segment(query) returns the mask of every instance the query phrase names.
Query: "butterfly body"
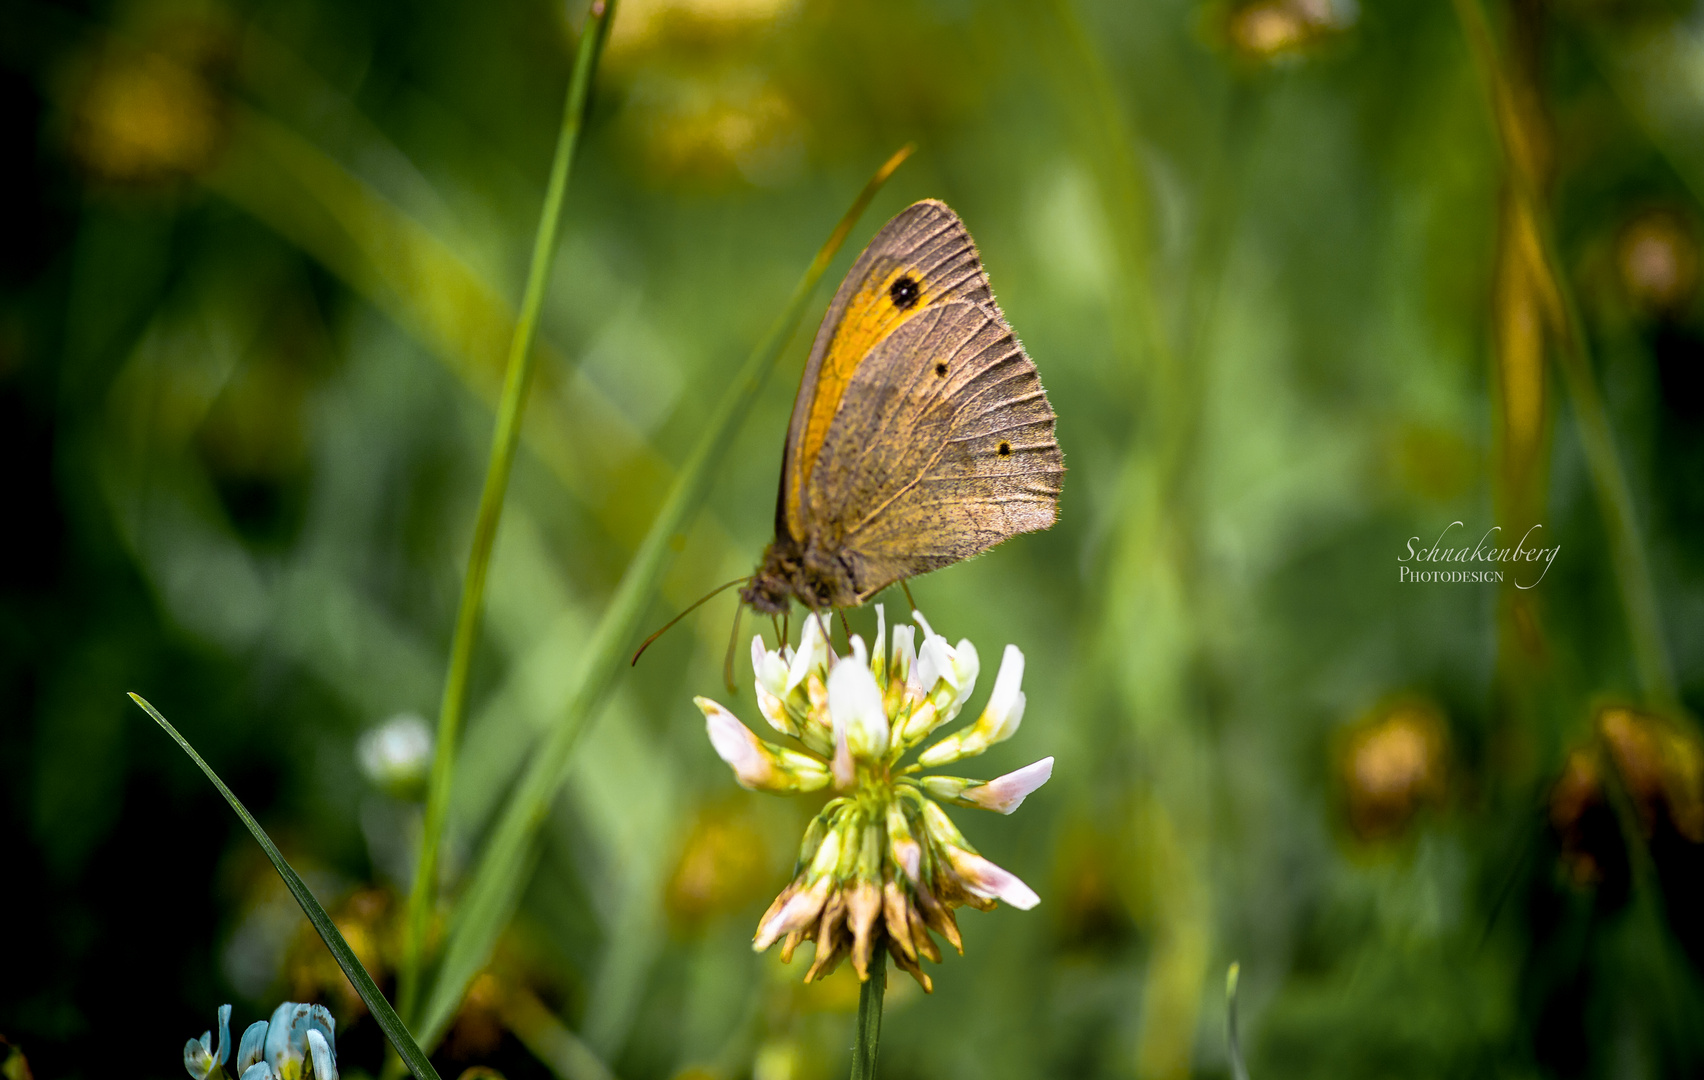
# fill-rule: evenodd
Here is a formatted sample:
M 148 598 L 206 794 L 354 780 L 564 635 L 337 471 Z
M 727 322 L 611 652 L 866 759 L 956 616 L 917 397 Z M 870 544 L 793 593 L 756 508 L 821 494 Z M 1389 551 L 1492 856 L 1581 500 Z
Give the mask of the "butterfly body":
M 951 209 L 933 200 L 914 204 L 883 227 L 850 270 L 819 330 L 796 400 L 785 448 L 774 538 L 741 598 L 762 613 L 783 613 L 794 599 L 813 609 L 857 606 L 895 582 L 971 557 L 1018 533 L 1048 528 L 1055 522 L 1064 461 L 1054 436 L 1055 419 L 1035 369 L 996 305 L 969 233 Z

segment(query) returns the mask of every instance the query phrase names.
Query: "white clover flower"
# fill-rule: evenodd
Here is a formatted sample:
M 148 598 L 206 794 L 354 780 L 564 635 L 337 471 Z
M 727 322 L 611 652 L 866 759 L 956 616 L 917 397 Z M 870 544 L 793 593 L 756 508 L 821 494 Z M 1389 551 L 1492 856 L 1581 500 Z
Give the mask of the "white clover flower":
M 713 747 L 747 789 L 804 793 L 833 785 L 837 794 L 810 823 L 799 853 L 796 876 L 759 921 L 753 947 L 761 951 L 780 941 L 784 960 L 807 938 L 816 945 L 807 981 L 827 975 L 849 956 L 862 980 L 878 948 L 882 947 L 928 991 L 932 982 L 919 965 L 919 956 L 940 962 L 936 933 L 963 952 L 954 910 L 965 904 L 987 910 L 1000 900 L 1026 910 L 1040 900 L 1020 879 L 979 855 L 934 799 L 1009 815 L 1052 775 L 1051 756 L 987 782 L 957 777 L 916 775 L 921 769 L 973 757 L 1016 733 L 1024 711 L 1022 652 L 1008 644 L 989 704 L 972 725 L 931 745 L 911 766 L 900 762 L 926 738 L 958 715 L 975 687 L 981 669 L 977 649 L 966 639 L 952 646 L 914 611 L 915 624 L 888 629 L 882 605 L 876 605 L 877 629 L 872 650 L 857 635 L 850 638 L 851 656 L 835 657 L 821 615 L 808 617 L 798 650 L 765 648 L 761 636 L 752 641 L 752 659 L 759 709 L 772 729 L 799 742 L 797 749 L 763 741 L 717 702 L 697 697 Z
M 376 785 L 395 794 L 404 795 L 415 791 L 424 785 L 432 762 L 434 743 L 433 732 L 424 719 L 411 712 L 397 715 L 365 732 L 358 740 L 356 746 L 357 759 L 363 773 Z

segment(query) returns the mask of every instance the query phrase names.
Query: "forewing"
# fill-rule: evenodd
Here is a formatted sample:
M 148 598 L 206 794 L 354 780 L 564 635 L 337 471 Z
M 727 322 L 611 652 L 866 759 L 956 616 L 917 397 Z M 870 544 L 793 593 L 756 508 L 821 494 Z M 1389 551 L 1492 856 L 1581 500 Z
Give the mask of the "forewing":
M 854 373 L 816 459 L 804 506 L 809 526 L 823 549 L 838 548 L 863 600 L 888 584 L 975 555 L 1018 533 L 1049 528 L 1055 521 L 1064 465 L 1055 436 L 1055 418 L 1035 368 L 996 309 L 978 303 L 954 302 L 937 305 L 903 324 L 872 350 Z
M 823 320 L 804 371 L 788 431 L 777 511 L 777 533 L 785 530 L 802 543 L 807 539 L 802 503 L 819 452 L 858 366 L 884 338 L 938 304 L 959 300 L 995 306 L 974 242 L 959 217 L 942 202 L 927 200 L 912 205 L 888 222 L 875 236 L 847 274 Z M 894 289 L 905 278 L 916 285 L 915 296 L 909 288 Z

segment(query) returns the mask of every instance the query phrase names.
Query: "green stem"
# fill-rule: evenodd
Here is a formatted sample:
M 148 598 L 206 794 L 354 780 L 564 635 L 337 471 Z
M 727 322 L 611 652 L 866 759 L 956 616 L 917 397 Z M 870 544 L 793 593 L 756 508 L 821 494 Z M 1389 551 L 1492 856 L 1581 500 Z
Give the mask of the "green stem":
M 1561 259 L 1552 223 L 1517 122 L 1512 93 L 1502 73 L 1495 39 L 1479 0 L 1456 0 L 1456 9 L 1488 102 L 1515 196 L 1535 236 L 1559 338 L 1558 360 L 1609 542 L 1611 562 L 1620 594 L 1636 671 L 1643 694 L 1650 702 L 1666 709 L 1676 704 L 1674 677 L 1662 635 L 1660 615 L 1631 492 L 1595 378 L 1584 321 Z
M 438 856 L 449 805 L 457 744 L 466 707 L 469 673 L 478 637 L 488 570 L 524 415 L 525 400 L 534 364 L 533 342 L 553 258 L 564 197 L 601 47 L 615 10 L 616 0 L 594 0 L 580 43 L 566 99 L 562 123 L 534 245 L 524 297 L 514 332 L 458 612 L 443 692 L 418 861 L 408 905 L 407 930 L 399 980 L 399 1004 L 402 1015 L 413 1016 L 418 996 L 427 928 L 435 900 Z
M 868 979 L 861 984 L 850 1080 L 874 1080 L 875 1076 L 886 978 L 886 950 L 877 948 Z
M 793 333 L 817 283 L 869 202 L 912 149 L 909 145 L 888 160 L 859 195 L 801 278 L 784 312 L 750 356 L 707 421 L 704 435 L 682 466 L 663 505 L 630 562 L 606 610 L 585 647 L 579 678 L 560 718 L 531 756 L 487 839 L 456 909 L 430 994 L 424 1000 L 416 1026 L 423 1046 L 435 1046 L 457 1009 L 469 982 L 487 962 L 498 936 L 512 914 L 533 862 L 533 837 L 566 776 L 573 748 L 628 656 L 637 627 L 676 537 L 702 502 L 737 429 Z

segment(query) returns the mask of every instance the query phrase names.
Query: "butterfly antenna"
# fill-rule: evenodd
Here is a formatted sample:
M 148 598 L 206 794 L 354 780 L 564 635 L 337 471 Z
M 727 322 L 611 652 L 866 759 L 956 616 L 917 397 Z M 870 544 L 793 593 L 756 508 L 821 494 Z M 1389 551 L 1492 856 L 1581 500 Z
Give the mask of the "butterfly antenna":
M 773 614 L 771 616 L 772 628 L 777 636 L 777 651 L 781 649 L 787 644 L 779 617 Z
M 672 618 L 659 629 L 646 638 L 633 655 L 630 666 L 635 666 L 649 646 L 693 611 L 728 588 L 752 580 L 750 575 L 723 584 L 715 588 Z
M 724 678 L 726 689 L 730 695 L 737 696 L 738 690 L 734 677 L 734 662 L 737 643 L 739 639 L 739 632 L 744 608 L 744 604 L 737 605 L 724 661 Z
M 909 611 L 914 612 L 918 610 L 907 583 L 902 579 L 899 584 L 907 600 Z
M 849 653 L 852 650 L 850 644 L 852 635 L 848 619 L 844 611 L 836 609 L 842 629 L 845 636 Z
M 788 645 L 790 640 L 790 609 L 781 614 L 781 628 L 778 648 L 784 647 Z

